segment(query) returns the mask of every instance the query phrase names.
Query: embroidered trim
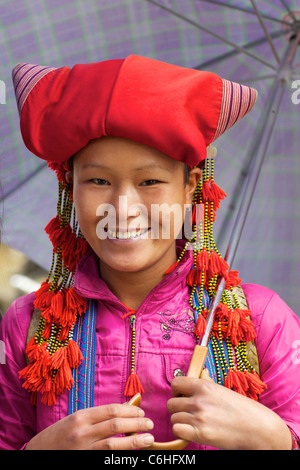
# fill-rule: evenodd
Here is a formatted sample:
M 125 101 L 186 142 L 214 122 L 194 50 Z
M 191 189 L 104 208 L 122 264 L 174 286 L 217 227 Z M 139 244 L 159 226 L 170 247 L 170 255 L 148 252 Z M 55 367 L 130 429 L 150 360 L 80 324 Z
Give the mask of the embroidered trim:
M 74 333 L 74 338 L 80 348 L 84 359 L 77 369 L 73 369 L 72 373 L 74 384 L 69 393 L 68 414 L 71 414 L 78 410 L 88 408 L 94 406 L 94 393 L 95 371 L 96 345 L 96 302 L 93 300 L 89 300 L 86 312 L 76 323 Z
M 292 440 L 292 449 L 290 450 L 300 450 L 300 443 L 297 438 L 293 431 L 291 430 L 290 429 Z

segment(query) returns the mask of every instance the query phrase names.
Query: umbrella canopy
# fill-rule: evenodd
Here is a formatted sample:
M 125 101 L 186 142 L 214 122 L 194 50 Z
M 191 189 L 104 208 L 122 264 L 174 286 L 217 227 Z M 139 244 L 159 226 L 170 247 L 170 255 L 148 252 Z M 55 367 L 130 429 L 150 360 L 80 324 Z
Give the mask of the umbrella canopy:
M 240 270 L 243 281 L 262 284 L 278 292 L 299 315 L 298 273 L 300 262 L 300 188 L 299 140 L 297 133 L 299 126 L 299 96 L 300 80 L 299 48 L 291 51 L 290 38 L 296 44 L 300 23 L 300 14 L 295 1 L 275 0 L 271 1 L 233 0 L 227 2 L 204 0 L 32 0 L 24 2 L 14 0 L 0 3 L 0 162 L 3 223 L 1 241 L 23 252 L 31 259 L 46 269 L 51 263 L 51 245 L 43 229 L 56 212 L 56 177 L 43 161 L 30 154 L 23 144 L 19 129 L 19 120 L 11 78 L 11 70 L 19 61 L 57 67 L 124 57 L 133 53 L 187 67 L 212 71 L 229 80 L 243 83 L 256 88 L 259 94 L 257 105 L 246 118 L 217 141 L 216 181 L 229 196 L 223 201 L 217 217 L 215 233 L 221 253 L 225 254 L 253 156 L 260 150 L 253 147 L 264 130 L 271 91 L 280 79 L 285 85 L 276 116 L 275 128 L 270 136 L 266 155 L 232 268 Z M 293 61 L 288 61 L 292 53 Z M 268 109 L 271 116 L 274 110 Z

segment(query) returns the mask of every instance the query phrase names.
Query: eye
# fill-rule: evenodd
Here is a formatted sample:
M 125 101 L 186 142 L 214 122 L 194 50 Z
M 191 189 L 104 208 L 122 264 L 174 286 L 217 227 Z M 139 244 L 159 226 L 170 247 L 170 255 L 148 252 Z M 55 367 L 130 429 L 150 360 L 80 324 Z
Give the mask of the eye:
M 141 186 L 150 186 L 160 183 L 160 181 L 159 180 L 151 179 L 149 180 L 147 180 L 142 183 L 141 182 Z
M 96 185 L 100 186 L 105 185 L 109 185 L 110 183 L 106 180 L 98 178 L 93 178 L 95 179 L 91 179 L 90 182 L 94 183 Z

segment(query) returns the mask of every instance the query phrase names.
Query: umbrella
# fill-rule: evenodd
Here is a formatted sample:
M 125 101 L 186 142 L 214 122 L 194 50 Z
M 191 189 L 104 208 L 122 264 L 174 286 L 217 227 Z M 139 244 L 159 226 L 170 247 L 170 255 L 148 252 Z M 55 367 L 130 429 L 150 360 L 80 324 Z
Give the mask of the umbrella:
M 298 85 L 300 74 L 298 35 L 300 27 L 300 14 L 295 1 L 232 0 L 228 2 L 208 0 L 29 0 L 25 1 L 0 1 L 0 162 L 3 223 L 1 241 L 21 251 L 45 269 L 51 263 L 51 245 L 42 229 L 56 213 L 56 178 L 44 162 L 31 155 L 21 140 L 18 117 L 11 80 L 11 69 L 19 62 L 27 62 L 56 67 L 123 57 L 133 53 L 192 68 L 211 70 L 224 78 L 256 87 L 260 95 L 255 109 L 217 142 L 216 180 L 228 195 L 219 210 L 214 233 L 221 251 L 225 254 L 233 230 L 242 220 L 238 213 L 244 193 L 258 157 L 254 196 L 243 203 L 247 218 L 235 233 L 236 249 L 230 253 L 234 268 L 241 271 L 243 281 L 262 284 L 278 292 L 297 313 L 299 296 L 297 283 L 300 258 L 299 237 L 300 233 L 299 188 L 300 165 L 298 160 L 299 146 L 297 131 L 299 126 Z

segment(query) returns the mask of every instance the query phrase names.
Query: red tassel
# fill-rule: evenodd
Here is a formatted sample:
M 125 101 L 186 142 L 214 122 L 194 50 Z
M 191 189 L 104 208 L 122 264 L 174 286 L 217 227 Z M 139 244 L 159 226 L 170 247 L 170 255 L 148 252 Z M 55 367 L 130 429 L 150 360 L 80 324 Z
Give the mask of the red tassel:
M 41 398 L 41 402 L 45 405 L 47 406 L 51 406 L 56 404 L 56 396 L 54 390 L 51 390 L 51 391 L 43 393 Z
M 83 356 L 80 349 L 78 345 L 75 341 L 71 339 L 68 344 L 67 347 L 67 354 L 71 368 L 75 368 L 79 366 L 83 360 Z
M 191 269 L 188 274 L 187 277 L 187 284 L 192 287 L 194 286 L 195 282 L 195 275 L 196 271 L 195 269 Z
M 246 342 L 254 340 L 256 336 L 255 329 L 253 323 L 250 318 L 248 318 L 251 312 L 249 310 L 235 309 L 233 310 L 229 310 L 228 315 L 228 327 L 227 336 L 230 337 L 232 343 L 235 347 L 240 341 L 246 341 Z
M 65 290 L 61 290 L 56 293 L 53 297 L 51 301 L 51 306 L 53 320 L 60 325 L 63 317 L 63 316 L 65 305 L 65 299 L 66 295 L 65 294 Z
M 69 363 L 68 360 L 64 360 L 66 361 L 63 361 L 60 368 L 58 369 L 53 383 L 55 392 L 57 394 L 61 394 L 65 389 L 70 390 L 71 386 L 74 384 L 74 380 L 73 380 L 71 368 Z
M 208 253 L 206 248 L 204 247 L 200 253 L 198 253 L 197 258 L 197 266 L 199 270 L 200 271 L 205 271 L 208 269 L 209 263 L 209 253 Z
M 211 202 L 213 198 L 212 195 L 210 187 L 209 181 L 207 181 L 203 183 L 202 188 L 202 197 L 204 202 L 209 201 L 207 202 Z
M 227 336 L 231 338 L 231 343 L 235 346 L 237 345 L 239 341 L 238 333 L 238 329 L 240 318 L 240 316 L 237 308 L 234 310 L 229 310 L 228 315 L 228 325 Z
M 66 362 L 67 356 L 67 352 L 66 347 L 60 347 L 54 354 L 49 357 L 49 361 L 50 369 L 53 369 L 58 370 L 62 365 L 65 360 Z
M 266 389 L 267 389 L 267 385 L 263 382 L 262 381 L 256 372 L 254 370 L 251 374 L 248 370 L 244 373 L 248 383 L 248 391 L 247 395 L 255 400 L 257 400 L 259 395 Z
M 248 370 L 243 372 L 236 369 L 234 370 L 230 369 L 224 382 L 224 385 L 228 388 L 240 394 L 247 396 L 252 399 L 257 400 L 259 395 L 263 390 L 267 388 L 267 385 L 263 383 L 257 373 L 254 370 L 251 374 Z
M 31 405 L 36 406 L 37 404 L 37 393 L 35 392 L 31 392 L 30 400 L 31 404 Z
M 169 274 L 175 270 L 179 264 L 179 261 L 177 261 L 171 265 L 170 268 L 168 268 L 166 272 L 165 273 L 165 274 Z
M 47 282 L 43 282 L 40 288 L 35 292 L 35 296 L 34 307 L 39 310 L 43 310 L 50 306 L 51 305 L 51 301 L 53 297 L 57 293 L 54 291 L 49 291 L 51 284 Z
M 72 287 L 67 290 L 66 298 L 66 302 L 69 309 L 73 310 L 77 314 L 81 315 L 85 313 L 87 308 L 87 299 L 83 297 L 78 294 L 74 287 Z
M 211 278 L 217 275 L 217 276 L 221 276 L 225 278 L 226 280 L 228 277 L 228 271 L 229 267 L 227 262 L 219 255 L 211 249 L 210 254 L 210 260 L 208 270 L 208 277 Z
M 58 181 L 64 184 L 65 187 L 66 181 L 66 171 L 67 173 L 66 166 L 65 167 L 64 163 L 52 162 L 48 162 L 48 167 L 54 171 L 56 172 L 57 177 Z
M 205 315 L 209 312 L 206 311 L 208 310 L 204 311 L 203 310 L 202 314 L 199 314 L 194 332 L 197 337 L 202 337 L 204 334 L 206 330 L 206 325 L 207 327 L 206 321 L 203 315 Z
M 246 394 L 244 389 L 245 385 L 244 380 L 243 382 L 242 378 L 239 373 L 241 371 L 229 369 L 228 372 L 227 376 L 225 379 L 224 383 L 225 387 L 226 387 L 240 394 L 245 396 Z
M 217 307 L 216 310 L 215 316 L 216 320 L 227 320 L 228 316 L 228 314 L 229 310 L 227 305 L 220 302 Z
M 35 338 L 33 337 L 28 343 L 26 349 L 26 354 L 30 362 L 31 362 L 35 361 L 39 359 L 45 354 L 46 350 L 46 345 L 44 344 L 40 345 L 35 342 Z
M 129 397 L 134 395 L 138 393 L 144 393 L 144 390 L 137 374 L 136 374 L 133 370 L 127 380 L 127 382 L 125 388 L 124 395 Z
M 239 271 L 229 271 L 228 276 L 225 287 L 227 289 L 229 289 L 238 285 L 241 283 L 241 279 L 239 277 Z
M 212 200 L 214 203 L 214 208 L 217 209 L 219 208 L 220 202 L 222 200 L 226 197 L 228 196 L 226 194 L 219 186 L 218 187 L 212 179 L 211 184 L 211 194 Z
M 60 220 L 58 214 L 56 217 L 52 218 L 48 224 L 46 225 L 45 229 L 44 229 L 47 234 L 51 237 L 53 233 L 60 229 Z
M 76 243 L 76 249 L 75 253 L 76 259 L 80 260 L 84 254 L 85 254 L 89 247 L 88 243 L 87 242 L 84 238 L 77 238 Z

